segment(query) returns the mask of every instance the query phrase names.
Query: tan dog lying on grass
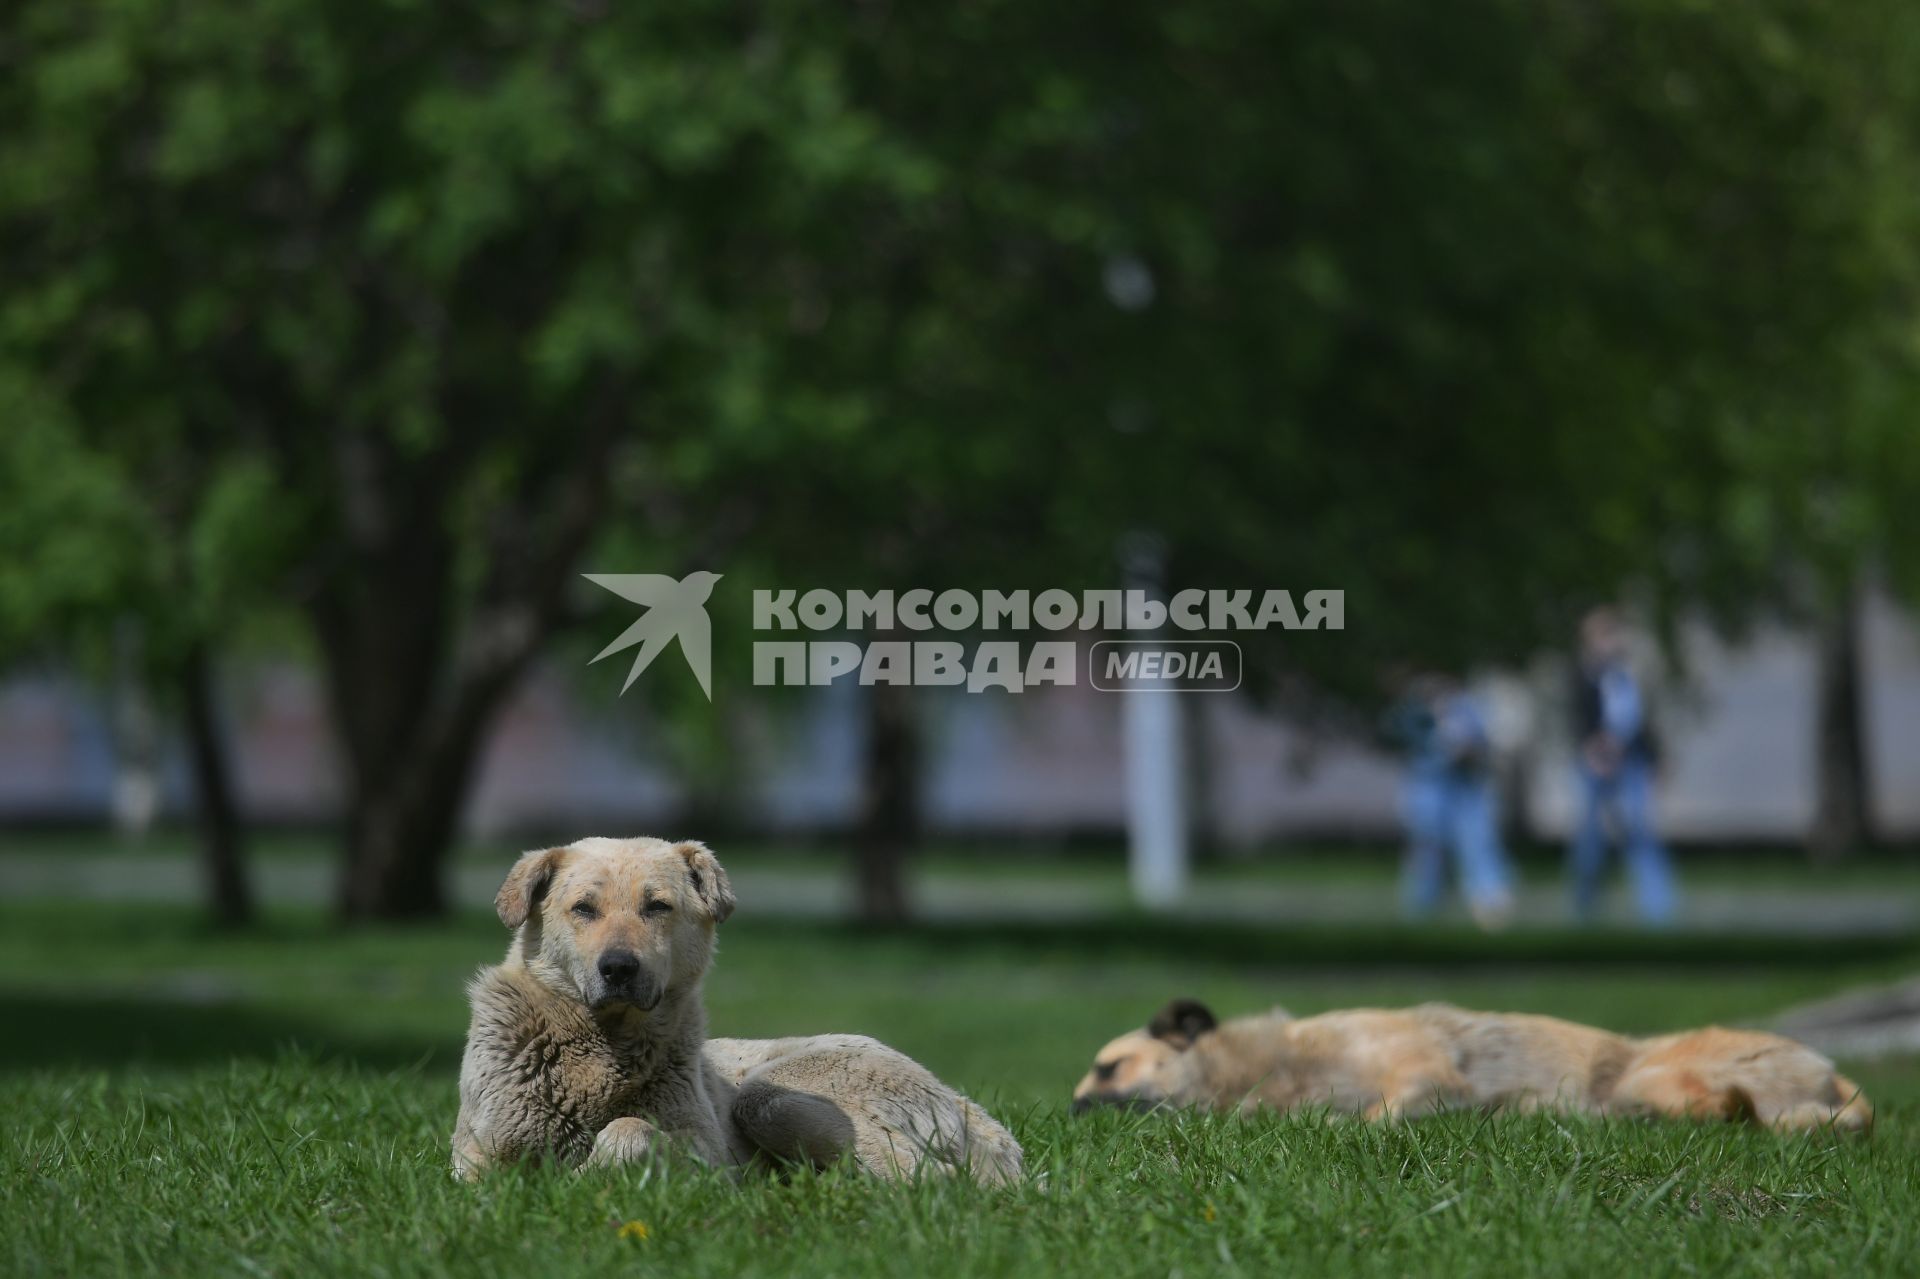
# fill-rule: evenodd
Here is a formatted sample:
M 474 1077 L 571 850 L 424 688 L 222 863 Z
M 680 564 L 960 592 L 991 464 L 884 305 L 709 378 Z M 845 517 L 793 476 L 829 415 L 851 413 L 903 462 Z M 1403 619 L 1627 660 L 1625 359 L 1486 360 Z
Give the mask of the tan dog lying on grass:
M 470 985 L 472 1017 L 460 1081 L 461 1105 L 451 1145 L 455 1174 L 469 1180 L 494 1165 L 551 1158 L 569 1165 L 600 1165 L 667 1155 L 732 1167 L 762 1157 L 823 1167 L 844 1157 L 882 1177 L 908 1177 L 922 1169 L 965 1169 L 986 1182 L 1018 1177 L 1023 1155 L 1015 1139 L 987 1113 L 907 1057 L 871 1039 L 849 1034 L 775 1040 L 708 1040 L 701 986 L 714 951 L 714 931 L 735 906 L 730 882 L 711 852 L 696 842 L 596 839 L 527 854 L 513 866 L 495 901 L 498 915 L 516 933 L 504 964 L 483 970 Z
M 1313 1106 L 1375 1118 L 1410 1116 L 1454 1108 L 1499 1107 L 1716 1120 L 1749 1120 L 1782 1129 L 1827 1126 L 1866 1131 L 1873 1111 L 1858 1088 L 1815 1051 L 1779 1035 L 1716 1027 L 1640 1040 L 1545 1016 L 1472 1012 L 1437 1003 L 1403 1010 L 1360 1009 L 1295 1019 L 1278 1010 L 1221 1023 L 1199 1002 L 1176 999 L 1157 1014 L 1146 1028 L 1123 1035 L 1102 1048 L 1074 1092 L 1076 1112 L 1098 1104 L 1193 1107 L 1224 1111 Z

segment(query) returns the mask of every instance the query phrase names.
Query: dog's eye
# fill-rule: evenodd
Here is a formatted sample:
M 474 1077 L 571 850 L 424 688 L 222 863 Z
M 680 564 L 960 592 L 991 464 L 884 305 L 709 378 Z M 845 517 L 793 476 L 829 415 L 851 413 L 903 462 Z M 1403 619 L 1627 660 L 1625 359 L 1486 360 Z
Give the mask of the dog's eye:
M 583 919 L 592 919 L 597 917 L 598 913 L 597 909 L 593 903 L 586 901 L 581 901 L 574 904 L 571 908 L 572 913 L 576 916 Z
M 652 900 L 645 904 L 643 913 L 650 915 L 658 915 L 672 912 L 673 907 L 671 903 L 663 900 Z
M 1094 1074 L 1096 1079 L 1102 1082 L 1112 1081 L 1119 1063 L 1115 1061 L 1096 1063 L 1094 1067 Z

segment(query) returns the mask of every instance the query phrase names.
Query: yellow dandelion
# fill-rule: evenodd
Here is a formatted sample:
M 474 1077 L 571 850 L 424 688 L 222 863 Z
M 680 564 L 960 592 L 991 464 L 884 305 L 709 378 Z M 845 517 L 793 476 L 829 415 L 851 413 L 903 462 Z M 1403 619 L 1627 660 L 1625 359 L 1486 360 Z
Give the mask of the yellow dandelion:
M 1203 1220 L 1209 1223 L 1216 1221 L 1217 1217 L 1217 1212 L 1214 1205 L 1210 1202 L 1206 1202 L 1203 1206 L 1202 1214 Z
M 638 1242 L 647 1240 L 650 1236 L 650 1229 L 645 1223 L 638 1220 L 630 1220 L 620 1226 L 617 1233 L 620 1238 Z

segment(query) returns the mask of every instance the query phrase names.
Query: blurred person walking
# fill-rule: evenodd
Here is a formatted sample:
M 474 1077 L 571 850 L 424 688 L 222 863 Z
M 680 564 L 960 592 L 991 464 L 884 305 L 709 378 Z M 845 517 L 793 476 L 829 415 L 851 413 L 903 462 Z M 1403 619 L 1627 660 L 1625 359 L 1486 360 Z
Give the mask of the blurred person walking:
M 1416 675 L 1388 716 L 1387 731 L 1407 756 L 1402 808 L 1408 839 L 1401 890 L 1402 908 L 1410 918 L 1430 917 L 1444 895 L 1449 851 L 1458 883 L 1474 921 L 1488 931 L 1504 927 L 1513 911 L 1511 875 L 1498 832 L 1498 806 L 1492 775 L 1492 753 L 1485 717 L 1474 698 L 1451 676 Z
M 1580 630 L 1580 657 L 1574 684 L 1573 720 L 1577 745 L 1580 804 L 1568 857 L 1574 911 L 1582 920 L 1594 917 L 1608 855 L 1607 822 L 1611 820 L 1627 866 L 1641 920 L 1651 924 L 1670 923 L 1676 909 L 1677 887 L 1667 852 L 1658 836 L 1653 815 L 1653 786 L 1661 756 L 1644 690 L 1628 664 L 1626 632 L 1613 610 L 1600 607 L 1583 618 Z

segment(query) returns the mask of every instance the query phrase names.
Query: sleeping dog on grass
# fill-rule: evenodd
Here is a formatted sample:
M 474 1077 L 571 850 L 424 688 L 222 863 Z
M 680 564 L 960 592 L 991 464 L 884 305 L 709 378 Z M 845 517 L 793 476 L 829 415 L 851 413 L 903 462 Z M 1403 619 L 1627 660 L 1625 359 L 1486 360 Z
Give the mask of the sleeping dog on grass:
M 1279 1010 L 1220 1023 L 1203 1004 L 1185 999 L 1170 1002 L 1148 1024 L 1105 1045 L 1073 1093 L 1076 1112 L 1098 1104 L 1187 1107 L 1226 1111 L 1312 1107 L 1376 1118 L 1410 1116 L 1457 1108 L 1553 1109 L 1576 1112 L 1755 1122 L 1777 1128 L 1870 1129 L 1873 1111 L 1858 1088 L 1811 1048 L 1775 1034 L 1714 1028 L 1638 1040 L 1551 1017 L 1468 1011 L 1438 1003 L 1402 1010 L 1359 1009 L 1296 1019 Z
M 711 852 L 699 843 L 594 838 L 523 855 L 509 873 L 495 901 L 498 915 L 516 933 L 505 963 L 482 970 L 469 987 L 473 1015 L 460 1077 L 460 1108 L 451 1147 L 455 1175 L 468 1180 L 499 1164 L 553 1160 L 569 1166 L 592 1166 L 668 1157 L 732 1167 L 758 1161 L 825 1166 L 844 1158 L 881 1177 L 910 1177 L 919 1171 L 965 1170 L 984 1182 L 1018 1178 L 1023 1161 L 1019 1144 L 994 1118 L 909 1058 L 863 1035 L 831 1035 L 775 1040 L 708 1039 L 701 984 L 713 954 L 715 929 L 735 907 L 730 882 Z

